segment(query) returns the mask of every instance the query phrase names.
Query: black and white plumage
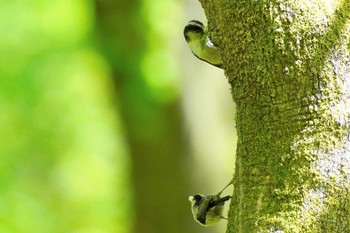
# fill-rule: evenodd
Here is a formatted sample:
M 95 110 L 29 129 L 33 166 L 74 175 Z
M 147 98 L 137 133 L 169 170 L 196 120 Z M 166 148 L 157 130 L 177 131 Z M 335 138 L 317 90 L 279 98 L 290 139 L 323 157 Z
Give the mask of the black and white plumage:
M 231 196 L 220 197 L 221 194 L 229 185 L 234 184 L 234 179 L 232 179 L 229 184 L 224 187 L 220 192 L 215 195 L 207 195 L 197 194 L 188 198 L 191 203 L 191 208 L 193 216 L 196 222 L 197 222 L 201 225 L 206 226 L 210 226 L 215 224 L 221 220 L 226 218 L 222 216 L 225 202 L 229 200 Z
M 187 43 L 192 52 L 197 58 L 217 67 L 222 68 L 222 61 L 220 52 L 218 48 L 212 43 L 207 35 L 206 29 L 204 25 L 200 21 L 194 20 L 190 20 L 184 29 L 184 36 Z
M 197 194 L 193 196 L 188 197 L 192 205 L 192 213 L 195 220 L 201 225 L 206 226 L 210 226 L 215 224 L 225 217 L 222 216 L 223 213 L 224 203 L 232 197 L 229 196 L 221 197 L 217 195 L 207 195 Z

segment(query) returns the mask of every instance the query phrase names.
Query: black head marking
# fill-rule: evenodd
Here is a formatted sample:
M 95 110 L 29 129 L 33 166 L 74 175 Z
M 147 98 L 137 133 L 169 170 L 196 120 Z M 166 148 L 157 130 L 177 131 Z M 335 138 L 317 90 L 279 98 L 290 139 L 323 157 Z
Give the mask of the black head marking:
M 198 195 L 193 196 L 193 199 L 195 203 L 193 204 L 195 205 L 199 205 L 202 201 L 204 198 L 203 196 L 196 194 Z
M 186 26 L 185 25 L 184 31 L 184 35 L 187 42 L 189 38 L 188 36 L 188 32 L 192 32 L 200 34 L 204 33 L 204 28 L 205 28 L 203 24 L 199 21 L 195 20 L 191 20 L 191 22 L 190 20 Z
M 202 28 L 204 28 L 204 24 L 201 22 L 197 20 L 191 20 L 186 24 L 189 25 L 196 25 Z

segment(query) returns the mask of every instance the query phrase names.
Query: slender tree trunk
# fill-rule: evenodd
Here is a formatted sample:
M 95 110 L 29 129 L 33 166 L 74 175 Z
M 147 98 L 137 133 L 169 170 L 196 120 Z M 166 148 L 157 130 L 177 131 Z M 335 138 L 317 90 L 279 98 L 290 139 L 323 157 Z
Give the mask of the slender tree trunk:
M 237 155 L 235 176 L 237 180 L 229 214 L 228 232 L 242 232 L 246 233 L 259 232 L 333 232 L 350 232 L 350 138 L 349 134 L 350 116 L 350 41 L 350 0 L 315 0 L 311 1 L 293 0 L 265 0 L 261 1 L 243 0 L 200 0 L 208 18 L 210 37 L 222 50 L 225 72 L 232 87 L 232 96 L 237 105 L 237 116 L 236 120 L 238 135 Z
M 133 195 L 135 210 L 129 210 L 135 213 L 133 233 L 175 233 L 187 228 L 188 231 L 193 231 L 189 223 L 192 223 L 192 219 L 188 217 L 188 221 L 179 221 L 184 213 L 188 213 L 189 204 L 185 190 L 188 183 L 183 171 L 183 148 L 178 146 L 182 144 L 182 138 L 180 109 L 177 102 L 159 101 L 155 92 L 145 80 L 144 75 L 140 67 L 148 45 L 146 39 L 148 35 L 145 31 L 146 25 L 142 7 L 143 1 L 108 1 L 96 0 L 96 13 L 100 44 L 111 66 L 115 79 L 115 83 L 122 114 L 122 120 L 124 124 L 132 162 L 132 178 L 134 182 L 134 191 Z M 174 209 L 168 207 L 175 203 Z M 129 223 L 130 219 L 126 219 L 125 224 Z

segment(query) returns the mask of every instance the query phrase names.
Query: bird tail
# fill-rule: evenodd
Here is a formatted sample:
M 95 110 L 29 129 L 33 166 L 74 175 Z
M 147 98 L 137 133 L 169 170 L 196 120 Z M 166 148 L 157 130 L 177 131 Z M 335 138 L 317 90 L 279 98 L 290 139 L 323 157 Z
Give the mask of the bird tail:
M 232 197 L 230 196 L 226 196 L 221 198 L 220 198 L 216 200 L 210 202 L 209 204 L 209 208 L 211 208 L 218 205 L 222 205 Z

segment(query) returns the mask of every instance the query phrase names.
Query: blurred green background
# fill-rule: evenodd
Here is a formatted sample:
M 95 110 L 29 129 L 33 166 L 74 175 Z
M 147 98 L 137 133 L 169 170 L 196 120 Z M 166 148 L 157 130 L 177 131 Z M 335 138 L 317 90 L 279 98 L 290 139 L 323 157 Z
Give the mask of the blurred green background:
M 234 106 L 231 100 L 229 87 L 222 71 L 197 60 L 188 49 L 182 35 L 183 26 L 191 19 L 205 20 L 200 4 L 195 0 L 136 0 L 132 1 L 86 0 L 5 0 L 0 2 L 0 233 L 122 233 L 221 232 L 225 226 L 224 220 L 214 228 L 203 228 L 192 220 L 188 196 L 197 192 L 216 193 L 232 178 L 235 147 L 234 118 Z

